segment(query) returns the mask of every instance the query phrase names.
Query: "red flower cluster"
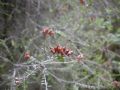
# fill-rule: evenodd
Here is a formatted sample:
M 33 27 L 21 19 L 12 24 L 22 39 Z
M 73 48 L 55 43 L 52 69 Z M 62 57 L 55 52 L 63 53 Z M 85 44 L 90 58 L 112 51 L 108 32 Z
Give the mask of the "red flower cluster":
M 42 31 L 42 32 L 44 36 L 44 37 L 49 36 L 53 36 L 55 32 L 49 27 L 44 27 Z
M 29 52 L 25 52 L 24 55 L 24 59 L 27 60 L 30 58 L 30 53 Z
M 72 54 L 74 52 L 71 50 L 66 48 L 59 45 L 55 46 L 57 47 L 51 48 L 51 52 L 54 54 L 61 54 L 62 56 L 66 56 L 64 55 L 68 56 Z

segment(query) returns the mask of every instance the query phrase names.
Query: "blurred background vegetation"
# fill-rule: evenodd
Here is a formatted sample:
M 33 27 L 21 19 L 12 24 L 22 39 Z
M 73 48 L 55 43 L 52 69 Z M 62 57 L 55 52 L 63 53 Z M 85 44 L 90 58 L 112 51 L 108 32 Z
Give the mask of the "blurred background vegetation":
M 49 51 L 49 47 L 55 47 L 55 43 L 72 48 L 77 55 L 80 52 L 84 53 L 87 60 L 86 65 L 94 72 L 95 70 L 95 75 L 91 75 L 86 81 L 86 79 L 80 82 L 90 85 L 94 85 L 102 83 L 98 85 L 107 87 L 104 90 L 116 90 L 116 86 L 111 88 L 109 85 L 112 81 L 120 81 L 120 0 L 0 0 L 0 90 L 10 90 L 10 81 L 7 77 L 11 75 L 14 68 L 14 64 L 24 62 L 23 55 L 24 51 L 30 51 L 32 55 L 38 59 L 43 59 L 43 52 L 41 52 L 41 48 L 45 47 Z M 75 64 L 72 68 L 66 69 L 61 70 L 63 71 L 50 70 L 53 75 L 47 77 L 48 83 L 53 86 L 47 90 L 85 90 L 87 89 L 81 86 L 73 84 L 68 82 L 67 84 L 61 83 L 55 80 L 54 74 L 60 78 L 66 79 L 68 81 L 72 81 L 77 80 L 84 77 L 91 73 L 87 72 L 81 65 Z M 23 82 L 22 86 L 16 88 L 16 90 L 46 90 L 46 89 L 42 87 L 37 79 L 41 80 L 42 75 L 37 72 L 36 76 L 31 76 L 30 79 Z M 53 28 L 56 33 L 56 37 L 49 38 L 45 41 L 43 37 L 40 34 L 40 30 L 41 32 L 43 26 L 48 26 Z M 97 81 L 97 76 L 105 77 L 107 79 L 104 81 Z M 63 68 L 70 67 L 71 65 L 62 65 Z M 53 57 L 48 53 L 45 54 L 49 57 Z M 110 73 L 108 73 L 100 70 L 104 69 Z M 37 81 L 32 83 L 28 84 L 29 81 Z M 87 90 L 93 90 L 93 88 L 88 88 Z M 34 43 L 30 41 L 35 39 Z M 100 88 L 96 88 L 99 90 L 103 90 Z M 39 38 L 35 37 L 39 35 Z M 106 76 L 102 76 L 103 73 Z M 45 46 L 44 43 L 48 44 Z M 97 63 L 95 65 L 92 63 Z M 58 65 L 54 67 L 59 67 Z M 81 70 L 78 69 L 81 68 Z

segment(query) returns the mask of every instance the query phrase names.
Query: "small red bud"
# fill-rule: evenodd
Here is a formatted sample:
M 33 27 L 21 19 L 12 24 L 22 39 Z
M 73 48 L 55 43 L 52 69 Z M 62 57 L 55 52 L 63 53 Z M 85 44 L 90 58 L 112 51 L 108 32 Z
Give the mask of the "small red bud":
M 45 27 L 42 29 L 42 33 L 44 37 L 49 36 L 53 36 L 54 35 L 54 31 L 49 27 Z
M 84 58 L 84 56 L 81 52 L 76 58 L 78 62 L 79 61 Z

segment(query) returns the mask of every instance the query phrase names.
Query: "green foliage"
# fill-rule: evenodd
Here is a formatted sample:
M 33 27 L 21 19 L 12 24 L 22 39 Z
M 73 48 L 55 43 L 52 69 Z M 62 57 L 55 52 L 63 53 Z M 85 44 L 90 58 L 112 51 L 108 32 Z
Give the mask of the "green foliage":
M 49 86 L 48 84 L 52 85 L 53 90 L 61 90 L 61 88 L 65 90 L 79 90 L 80 87 L 82 90 L 89 89 L 97 89 L 101 90 L 103 88 L 107 89 L 112 86 L 113 80 L 119 79 L 119 75 L 120 71 L 119 72 L 120 64 L 119 66 L 120 54 L 120 28 L 118 24 L 120 20 L 118 18 L 119 14 L 112 15 L 113 13 L 118 12 L 118 8 L 114 8 L 111 3 L 106 0 L 109 4 L 109 7 L 106 6 L 102 8 L 104 5 L 104 1 L 99 1 L 89 0 L 85 2 L 89 5 L 81 5 L 79 0 L 50 0 L 50 2 L 40 2 L 40 6 L 37 6 L 40 8 L 35 8 L 36 13 L 31 13 L 26 12 L 29 17 L 26 16 L 27 21 L 25 24 L 25 29 L 22 33 L 20 39 L 10 39 L 6 40 L 0 39 L 0 49 L 6 51 L 3 53 L 1 55 L 2 64 L 0 66 L 0 75 L 7 76 L 10 81 L 10 86 L 11 88 L 14 81 L 14 78 L 18 76 L 18 77 L 22 78 L 20 86 L 17 86 L 17 90 L 28 90 L 30 82 L 34 81 L 38 83 L 42 86 L 41 81 L 43 84 L 44 89 Z M 56 54 L 50 52 L 50 48 L 56 46 L 57 44 L 61 44 L 65 47 L 69 47 L 73 52 L 73 54 L 69 56 L 64 56 Z M 52 30 L 55 31 L 55 35 L 51 37 L 44 38 L 41 31 L 43 25 L 46 26 L 51 27 Z M 43 9 L 45 9 L 43 15 L 39 15 L 42 17 L 46 15 L 47 20 L 42 20 L 38 23 L 35 18 L 39 19 L 36 14 L 38 14 L 38 12 L 43 3 Z M 24 60 L 24 54 L 26 51 L 30 51 L 30 56 L 29 60 Z M 83 53 L 83 58 L 79 60 L 75 58 L 81 53 Z M 0 2 L 0 6 L 7 6 L 8 4 L 4 4 Z M 36 7 L 38 3 L 33 2 L 35 6 Z M 96 8 L 95 4 L 101 5 Z M 46 11 L 46 7 L 50 7 Z M 40 75 L 36 77 L 36 73 Z M 51 16 L 47 16 L 48 13 Z M 2 63 L 6 61 L 8 63 Z M 115 70 L 117 72 L 112 72 Z M 15 70 L 16 74 L 14 75 Z M 107 62 L 111 61 L 111 63 Z
M 56 58 L 58 61 L 63 62 L 64 62 L 64 57 L 60 55 L 57 55 Z

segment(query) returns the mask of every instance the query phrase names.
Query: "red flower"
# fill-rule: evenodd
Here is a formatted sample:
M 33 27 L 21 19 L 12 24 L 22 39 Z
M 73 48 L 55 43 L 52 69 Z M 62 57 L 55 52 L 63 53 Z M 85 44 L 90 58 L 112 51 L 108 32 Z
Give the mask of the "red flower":
M 66 48 L 59 45 L 55 46 L 57 47 L 51 48 L 51 52 L 54 54 L 61 54 L 62 56 L 65 55 L 69 56 L 70 55 L 74 52 Z
M 65 55 L 65 51 L 66 49 L 67 48 L 63 47 L 61 49 L 61 54 L 62 56 Z
M 24 57 L 25 60 L 28 60 L 30 57 L 30 53 L 29 52 L 25 52 Z
M 55 35 L 54 34 L 54 31 L 49 27 L 44 27 L 42 31 L 44 37 L 51 36 Z
M 57 53 L 61 53 L 62 51 L 62 47 L 59 45 L 57 45 L 57 47 L 55 49 Z
M 85 0 L 80 0 L 80 4 L 85 5 Z
M 48 33 L 49 29 L 49 28 L 50 27 L 44 27 L 42 32 L 45 37 Z

